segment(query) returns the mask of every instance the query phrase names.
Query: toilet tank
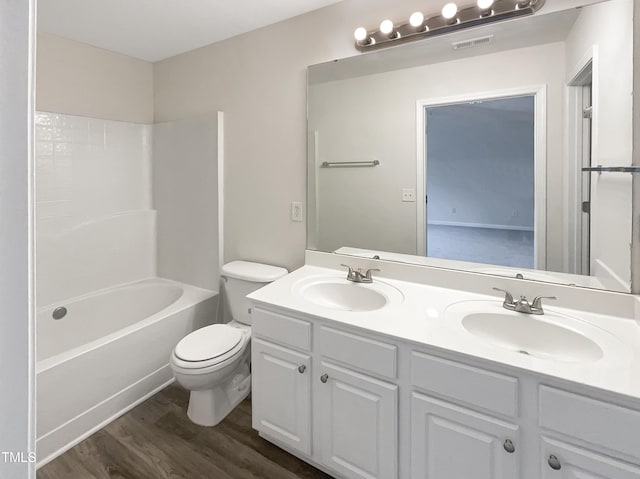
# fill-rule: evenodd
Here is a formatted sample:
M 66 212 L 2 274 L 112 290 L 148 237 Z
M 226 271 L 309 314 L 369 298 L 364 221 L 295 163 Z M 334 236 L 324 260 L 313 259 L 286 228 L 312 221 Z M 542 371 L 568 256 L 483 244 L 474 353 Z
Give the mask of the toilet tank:
M 223 266 L 222 271 L 222 277 L 225 278 L 225 297 L 233 319 L 244 324 L 251 325 L 251 317 L 249 313 L 250 304 L 246 297 L 247 295 L 272 282 L 288 274 L 288 271 L 284 268 L 264 264 L 245 261 L 233 261 Z

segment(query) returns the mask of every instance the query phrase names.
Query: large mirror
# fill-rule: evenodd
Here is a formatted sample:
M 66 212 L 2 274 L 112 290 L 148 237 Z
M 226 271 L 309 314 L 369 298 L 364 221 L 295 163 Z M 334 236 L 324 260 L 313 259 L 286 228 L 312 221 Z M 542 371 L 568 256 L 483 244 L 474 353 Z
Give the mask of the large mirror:
M 550 2 L 532 16 L 465 30 L 308 68 L 308 248 L 319 250 L 446 267 L 485 273 L 628 292 L 631 279 L 632 175 L 627 172 L 583 170 L 632 165 L 632 0 L 610 0 L 561 11 Z

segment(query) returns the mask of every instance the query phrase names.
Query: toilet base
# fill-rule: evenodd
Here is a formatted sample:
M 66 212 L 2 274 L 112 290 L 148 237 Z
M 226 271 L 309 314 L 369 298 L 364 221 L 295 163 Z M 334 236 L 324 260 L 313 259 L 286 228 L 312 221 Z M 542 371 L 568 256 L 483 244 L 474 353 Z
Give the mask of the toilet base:
M 226 384 L 207 390 L 191 391 L 187 413 L 188 418 L 197 425 L 210 427 L 218 424 L 243 400 L 247 397 L 251 389 L 251 375 L 246 366 L 246 370 L 235 374 Z

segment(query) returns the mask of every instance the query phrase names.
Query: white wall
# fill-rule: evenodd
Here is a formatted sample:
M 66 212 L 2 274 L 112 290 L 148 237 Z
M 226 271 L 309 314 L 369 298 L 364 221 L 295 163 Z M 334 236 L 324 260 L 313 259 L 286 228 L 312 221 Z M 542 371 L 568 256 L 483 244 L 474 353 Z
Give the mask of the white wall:
M 341 161 L 377 158 L 382 164 L 376 168 L 338 169 L 316 169 L 319 195 L 317 247 L 322 250 L 332 250 L 342 246 L 351 246 L 412 254 L 417 253 L 416 203 L 401 202 L 401 189 L 416 187 L 416 100 L 441 99 L 459 95 L 480 96 L 485 93 L 525 86 L 547 86 L 547 199 L 548 205 L 547 228 L 547 268 L 561 271 L 563 235 L 563 162 L 556 160 L 563 157 L 564 43 L 554 43 L 475 57 L 338 81 L 312 85 L 309 90 L 310 130 L 317 131 L 316 150 L 318 154 L 317 165 L 324 161 Z
M 157 245 L 157 267 L 159 276 L 184 282 L 208 289 L 219 290 L 218 223 L 218 117 L 211 117 L 154 124 L 153 147 L 153 203 L 158 215 Z
M 32 242 L 33 225 L 31 216 L 32 200 L 31 196 L 32 182 L 31 172 L 33 161 L 30 143 L 33 127 L 33 69 L 31 49 L 35 36 L 35 1 L 0 0 L 0 235 L 0 343 L 0 451 L 22 453 L 26 459 L 35 446 L 34 409 L 34 356 Z M 5 461 L 3 454 L 0 458 L 0 476 L 4 479 L 22 479 L 35 477 L 34 463 Z
M 632 163 L 633 22 L 633 0 L 612 0 L 583 9 L 567 39 L 567 74 L 571 75 L 583 59 L 595 48 L 593 80 L 593 136 L 592 165 L 627 166 Z M 599 277 L 616 279 L 628 288 L 631 276 L 632 182 L 631 174 L 592 174 L 591 255 L 591 274 Z
M 153 67 L 151 63 L 46 33 L 39 33 L 37 45 L 37 110 L 63 113 L 97 118 L 144 123 L 153 123 Z
M 151 210 L 151 126 L 52 113 L 38 112 L 35 119 L 36 159 L 36 256 L 37 305 L 43 306 L 117 284 L 138 280 L 155 275 L 155 212 Z

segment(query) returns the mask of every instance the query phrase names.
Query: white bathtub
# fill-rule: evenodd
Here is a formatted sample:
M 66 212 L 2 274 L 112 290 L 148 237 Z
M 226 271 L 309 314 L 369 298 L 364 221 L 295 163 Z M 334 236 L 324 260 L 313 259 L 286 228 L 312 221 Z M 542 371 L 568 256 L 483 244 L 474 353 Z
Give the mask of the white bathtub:
M 37 446 L 38 468 L 48 462 L 173 381 L 173 376 L 169 363 L 170 353 L 179 340 L 192 331 L 215 321 L 217 308 L 217 292 L 158 278 L 111 288 L 39 309 L 36 317 L 37 339 Z M 54 308 L 65 306 L 69 312 L 61 319 L 56 321 L 52 316 Z

